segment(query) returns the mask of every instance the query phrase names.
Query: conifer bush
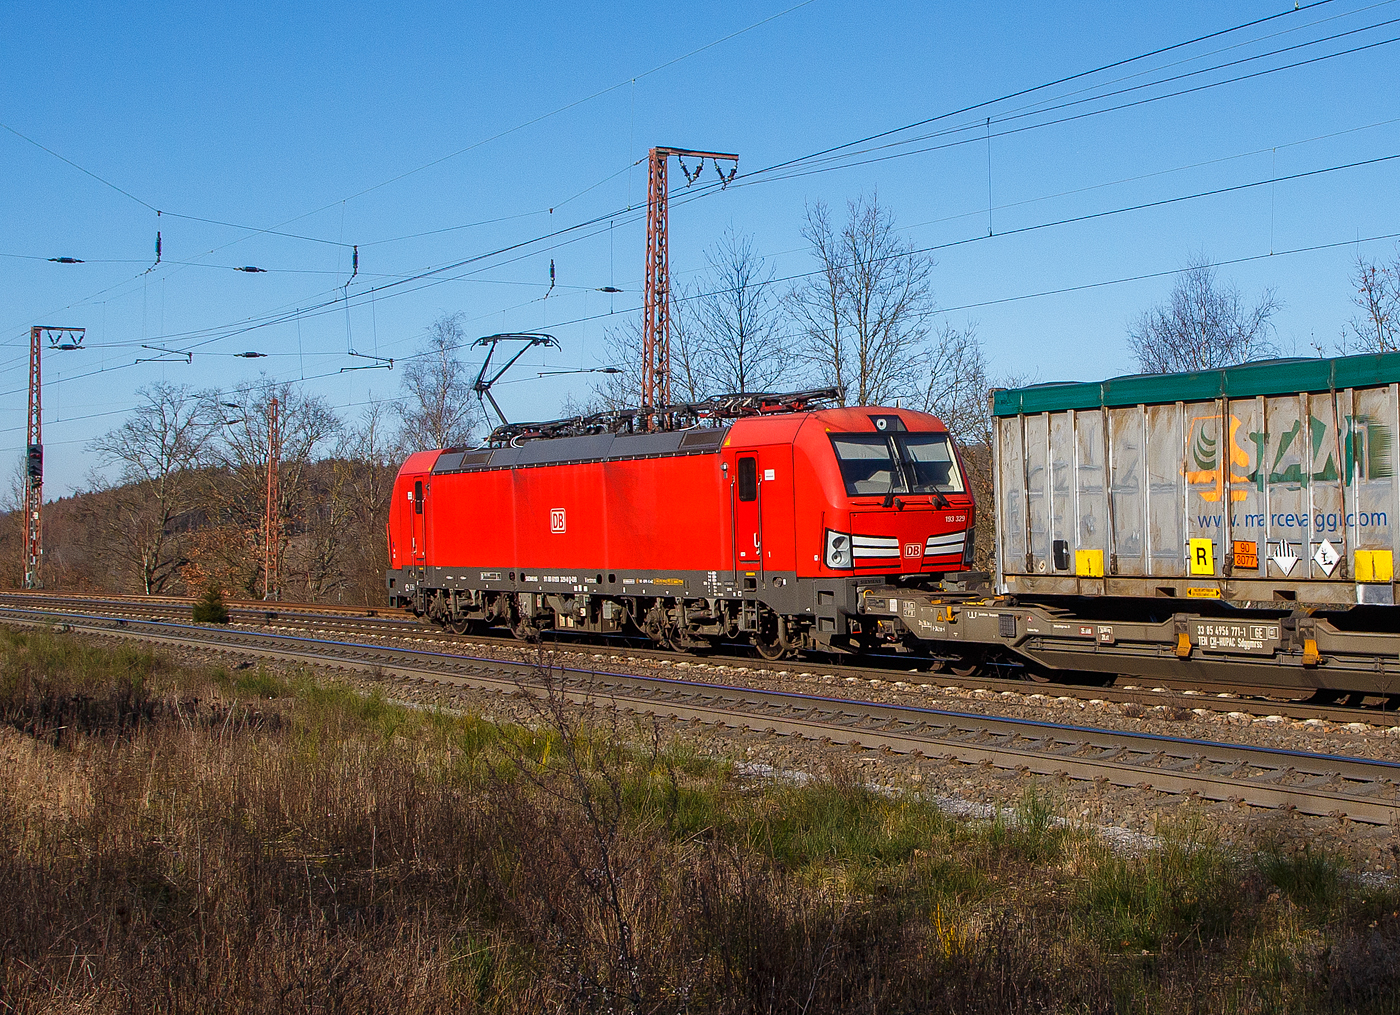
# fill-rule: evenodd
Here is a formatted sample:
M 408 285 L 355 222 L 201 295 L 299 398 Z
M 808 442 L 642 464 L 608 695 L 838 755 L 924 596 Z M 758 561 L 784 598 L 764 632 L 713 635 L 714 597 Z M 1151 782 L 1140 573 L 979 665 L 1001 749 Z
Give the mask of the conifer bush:
M 206 589 L 204 593 L 195 603 L 193 607 L 193 622 L 203 624 L 226 624 L 229 620 L 229 613 L 223 597 L 222 590 L 216 585 L 211 583 Z

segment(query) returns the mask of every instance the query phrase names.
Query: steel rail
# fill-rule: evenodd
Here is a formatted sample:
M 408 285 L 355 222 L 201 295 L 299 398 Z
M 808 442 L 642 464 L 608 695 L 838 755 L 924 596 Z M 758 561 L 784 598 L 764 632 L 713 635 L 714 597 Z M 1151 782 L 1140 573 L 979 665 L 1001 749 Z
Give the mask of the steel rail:
M 561 652 L 588 654 L 590 650 L 623 651 L 635 658 L 673 664 L 680 662 L 744 668 L 783 676 L 799 673 L 865 680 L 876 679 L 975 690 L 1139 705 L 1151 708 L 1167 706 L 1299 719 L 1321 719 L 1337 723 L 1386 721 L 1400 722 L 1400 714 L 1383 708 L 1316 704 L 1268 697 L 1271 688 L 1259 687 L 1253 697 L 1241 689 L 1223 694 L 1207 693 L 1191 682 L 1154 682 L 1151 688 L 1118 685 L 1105 687 L 988 676 L 959 677 L 944 671 L 909 670 L 914 658 L 874 657 L 887 665 L 856 665 L 810 660 L 775 661 L 720 654 L 690 656 L 667 650 L 581 641 L 568 636 L 550 642 Z M 479 633 L 459 636 L 397 609 L 331 608 L 315 604 L 267 603 L 252 601 L 229 601 L 230 616 L 259 624 L 332 628 L 361 636 L 408 637 L 460 646 L 463 639 L 523 647 L 513 636 Z M 129 610 L 133 620 L 145 615 L 178 620 L 194 601 L 186 597 L 167 597 L 21 592 L 2 592 L 0 602 L 47 603 L 62 609 L 75 603 Z
M 30 627 L 48 625 L 61 618 L 61 629 L 350 670 L 379 679 L 386 677 L 540 695 L 550 683 L 568 700 L 666 718 L 799 736 L 809 739 L 1118 786 L 1130 786 L 1268 808 L 1291 808 L 1307 814 L 1335 816 L 1372 824 L 1392 824 L 1400 817 L 1400 763 L 916 707 L 555 665 L 485 658 L 391 646 L 150 620 L 127 620 L 74 612 L 61 615 L 0 605 L 0 622 Z

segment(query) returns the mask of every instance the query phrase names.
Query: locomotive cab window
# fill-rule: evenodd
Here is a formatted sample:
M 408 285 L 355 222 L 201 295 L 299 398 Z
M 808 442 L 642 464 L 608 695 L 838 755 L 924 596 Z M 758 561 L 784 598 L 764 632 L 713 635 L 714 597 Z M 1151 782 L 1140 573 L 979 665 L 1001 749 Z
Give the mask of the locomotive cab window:
M 424 502 L 424 490 L 422 481 L 415 481 L 413 494 L 414 510 L 415 514 L 422 514 Z
M 894 438 L 911 477 L 912 491 L 918 493 L 930 492 L 953 493 L 964 493 L 964 486 L 947 436 L 943 434 L 911 434 L 899 434 Z
M 737 474 L 738 496 L 740 501 L 750 502 L 757 499 L 758 493 L 756 459 L 751 457 L 743 457 L 738 460 Z
M 895 432 L 887 434 L 852 434 L 832 435 L 831 440 L 840 468 L 848 496 L 882 496 L 889 493 L 906 494 L 962 493 L 965 489 L 947 434 Z
M 906 492 L 902 477 L 895 468 L 889 439 L 882 435 L 863 435 L 832 435 L 832 442 L 849 496 L 883 495 L 892 489 L 896 492 Z

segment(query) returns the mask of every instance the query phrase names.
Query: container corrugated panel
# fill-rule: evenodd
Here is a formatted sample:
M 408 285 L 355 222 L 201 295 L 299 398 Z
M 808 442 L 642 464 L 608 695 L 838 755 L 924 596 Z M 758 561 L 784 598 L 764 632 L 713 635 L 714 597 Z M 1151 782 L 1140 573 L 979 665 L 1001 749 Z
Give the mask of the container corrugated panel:
M 1051 384 L 997 392 L 994 397 L 999 569 L 1006 591 L 1022 593 L 1197 596 L 1255 602 L 1392 603 L 1393 556 L 1400 550 L 1400 449 L 1395 438 L 1400 419 L 1400 353 L 1323 359 L 1274 361 L 1199 373 L 1121 377 L 1098 383 Z

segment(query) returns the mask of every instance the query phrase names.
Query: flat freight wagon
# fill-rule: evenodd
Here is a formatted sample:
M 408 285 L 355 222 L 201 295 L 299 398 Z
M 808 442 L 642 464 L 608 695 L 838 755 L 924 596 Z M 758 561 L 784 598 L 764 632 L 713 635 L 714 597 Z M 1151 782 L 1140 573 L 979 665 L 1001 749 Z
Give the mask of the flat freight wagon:
M 1277 360 L 1191 373 L 1124 376 L 1101 382 L 1043 384 L 993 393 L 998 582 L 1001 592 L 1021 595 L 1088 595 L 1232 600 L 1240 603 L 1393 604 L 1400 501 L 1400 451 L 1394 439 L 1400 424 L 1400 353 L 1331 358 Z

